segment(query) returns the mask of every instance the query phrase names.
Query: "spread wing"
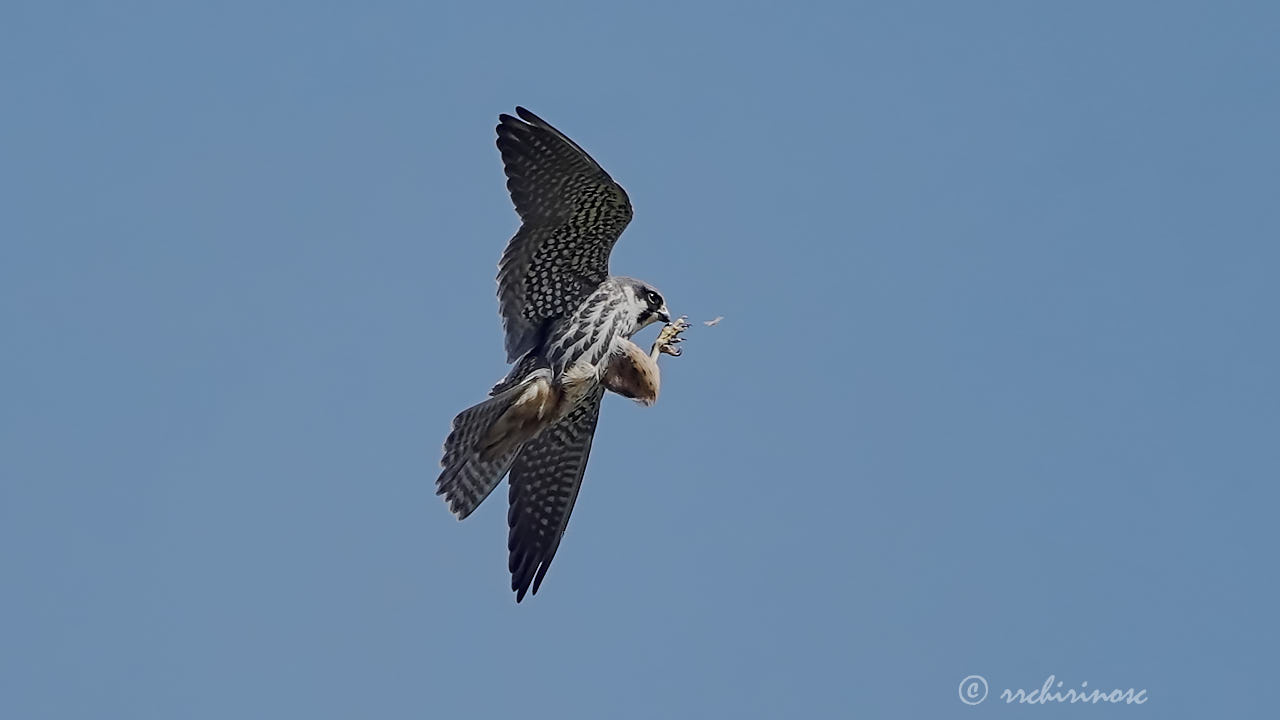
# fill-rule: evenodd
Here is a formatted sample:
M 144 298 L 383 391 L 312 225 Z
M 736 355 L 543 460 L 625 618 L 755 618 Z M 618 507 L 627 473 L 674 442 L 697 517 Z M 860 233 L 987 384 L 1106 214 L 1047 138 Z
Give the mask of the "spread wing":
M 519 603 L 530 589 L 536 594 L 561 541 L 581 485 L 598 419 L 603 391 L 602 386 L 558 423 L 544 430 L 522 448 L 510 472 L 509 545 L 509 568 L 512 575 L 512 588 Z
M 523 223 L 502 254 L 498 275 L 500 312 L 503 319 L 508 362 L 512 362 L 537 345 L 549 321 L 566 314 L 608 277 L 609 253 L 634 214 L 627 194 L 581 147 L 533 113 L 518 106 L 517 118 L 502 113 L 497 129 L 497 141 L 508 180 L 507 187 Z

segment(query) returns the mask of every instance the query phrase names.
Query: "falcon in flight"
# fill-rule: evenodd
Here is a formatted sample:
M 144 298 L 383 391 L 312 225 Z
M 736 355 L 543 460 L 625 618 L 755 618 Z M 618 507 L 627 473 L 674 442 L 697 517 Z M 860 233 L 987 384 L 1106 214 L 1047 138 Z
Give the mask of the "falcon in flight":
M 496 281 L 508 363 L 515 363 L 507 376 L 490 391 L 490 398 L 457 414 L 445 444 L 437 490 L 459 520 L 467 518 L 509 472 L 509 568 L 517 603 L 529 592 L 537 593 L 559 545 L 581 485 L 605 390 L 651 405 L 658 399 L 660 378 L 657 360 L 661 353 L 679 356 L 680 333 L 690 327 L 683 317 L 673 322 L 662 295 L 646 282 L 609 274 L 609 254 L 633 215 L 627 194 L 580 146 L 530 111 L 517 107 L 516 117 L 500 114 L 496 131 L 509 191 L 522 224 L 503 252 Z M 666 324 L 649 352 L 644 351 L 629 338 L 657 320 Z

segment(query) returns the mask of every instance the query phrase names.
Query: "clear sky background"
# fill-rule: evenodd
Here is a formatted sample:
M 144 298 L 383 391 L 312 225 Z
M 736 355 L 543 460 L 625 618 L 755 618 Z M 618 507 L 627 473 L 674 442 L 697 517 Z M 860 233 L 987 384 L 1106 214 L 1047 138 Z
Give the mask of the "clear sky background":
M 1280 265 L 1280 11 L 1274 3 L 527 3 L 7 3 L 0 12 L 0 717 L 15 718 L 1257 717 L 1275 714 L 1280 409 L 1277 269 Z M 516 606 L 506 570 L 505 487 L 463 524 L 432 493 L 447 423 L 505 372 L 493 280 L 499 252 L 516 227 L 492 133 L 498 112 L 529 106 L 586 147 L 631 193 L 637 216 L 613 254 L 613 269 L 657 284 L 677 312 L 722 324 L 690 330 L 683 358 L 664 358 L 664 396 L 653 410 L 608 398 L 578 508 L 541 593 Z M 1142 708 L 1004 707 L 999 690 L 1039 688 L 1052 673 L 1068 687 L 1148 689 Z M 970 673 L 987 677 L 992 695 L 977 709 L 961 704 L 957 685 Z

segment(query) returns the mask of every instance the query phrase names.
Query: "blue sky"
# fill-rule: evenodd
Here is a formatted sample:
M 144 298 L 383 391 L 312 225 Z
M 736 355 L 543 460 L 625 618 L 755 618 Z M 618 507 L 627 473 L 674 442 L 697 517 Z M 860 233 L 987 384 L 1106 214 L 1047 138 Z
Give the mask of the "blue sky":
M 1280 232 L 1280 10 L 1270 3 L 486 4 L 17 3 L 0 10 L 0 318 L 0 578 L 0 714 L 7 718 L 450 717 L 1255 717 L 1274 713 L 1280 429 L 1276 279 Z M 613 270 L 655 283 L 676 311 L 723 323 L 690 331 L 683 358 L 664 358 L 664 396 L 651 410 L 609 398 L 574 518 L 541 593 L 517 607 L 508 588 L 504 492 L 459 524 L 432 491 L 447 422 L 505 372 L 492 275 L 515 224 L 492 135 L 498 112 L 531 107 L 587 148 L 629 191 L 637 215 L 613 255 Z M 1067 687 L 1146 688 L 1150 701 L 1139 708 L 1005 707 L 999 690 L 1040 687 L 1051 673 Z M 976 709 L 959 702 L 958 683 L 972 673 L 988 679 L 992 695 Z

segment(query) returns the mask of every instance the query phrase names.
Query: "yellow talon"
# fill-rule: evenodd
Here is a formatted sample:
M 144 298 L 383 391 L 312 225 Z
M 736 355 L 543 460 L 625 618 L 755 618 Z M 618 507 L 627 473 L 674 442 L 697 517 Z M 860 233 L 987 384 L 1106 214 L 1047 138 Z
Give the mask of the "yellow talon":
M 663 327 L 654 343 L 654 351 L 677 357 L 683 352 L 676 345 L 684 340 L 679 335 L 691 326 L 687 320 L 687 316 L 682 316 Z

